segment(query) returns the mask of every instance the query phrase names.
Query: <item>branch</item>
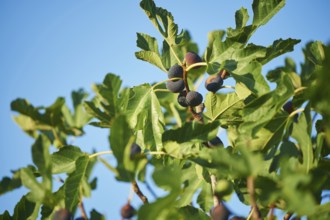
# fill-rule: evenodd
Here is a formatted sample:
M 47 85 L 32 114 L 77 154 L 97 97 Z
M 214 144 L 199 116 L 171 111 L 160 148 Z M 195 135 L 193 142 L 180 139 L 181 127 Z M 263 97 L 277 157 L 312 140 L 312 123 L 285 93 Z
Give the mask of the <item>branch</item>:
M 262 218 L 256 202 L 255 195 L 254 180 L 253 176 L 249 176 L 248 178 L 247 176 L 247 189 L 250 196 L 250 201 L 252 210 L 251 213 L 252 211 L 251 217 L 252 215 L 252 219 L 259 220 L 263 219 Z
M 219 203 L 220 205 L 220 201 L 219 199 L 215 194 L 215 189 L 217 184 L 217 180 L 215 175 L 213 174 L 210 175 L 211 180 L 211 184 L 213 197 L 213 204 L 215 208 Z
M 85 218 L 83 219 L 88 220 L 87 214 L 84 207 L 82 200 L 81 198 L 81 202 L 79 204 L 79 210 L 80 208 L 82 218 Z
M 142 201 L 142 202 L 146 204 L 147 202 L 148 204 L 148 200 L 147 198 L 141 191 L 136 181 L 133 181 L 132 184 L 133 191 L 135 192 Z

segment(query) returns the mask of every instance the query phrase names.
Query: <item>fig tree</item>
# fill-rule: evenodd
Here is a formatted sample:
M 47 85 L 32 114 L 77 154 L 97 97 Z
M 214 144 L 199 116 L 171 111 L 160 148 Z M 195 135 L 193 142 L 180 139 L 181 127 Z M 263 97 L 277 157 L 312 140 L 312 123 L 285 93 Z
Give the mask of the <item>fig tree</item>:
M 179 104 L 183 107 L 188 107 L 188 104 L 186 98 L 187 93 L 185 89 L 184 91 L 181 91 L 178 96 L 177 100 Z
M 169 69 L 168 73 L 168 77 L 169 79 L 174 78 L 182 78 L 183 76 L 183 70 L 182 66 L 178 65 L 179 64 L 175 64 Z M 178 80 L 174 80 L 172 81 L 176 81 Z
M 202 60 L 199 55 L 194 52 L 187 52 L 185 56 L 185 60 L 188 67 L 189 66 L 196 63 L 202 62 Z M 194 67 L 197 68 L 199 67 Z
M 205 82 L 205 88 L 209 91 L 213 92 L 214 93 L 220 89 L 223 84 L 223 79 L 217 74 L 215 75 L 209 76 Z
M 195 91 L 189 91 L 186 96 L 186 99 L 188 106 L 193 106 L 191 107 L 197 106 L 202 103 L 203 97 L 201 94 Z
M 182 80 L 179 80 L 175 81 L 168 81 L 166 84 L 167 89 L 174 93 L 178 93 L 182 91 L 183 90 L 185 86 L 184 85 L 184 81 Z
M 133 206 L 130 205 L 130 203 L 128 203 L 122 207 L 120 213 L 121 213 L 121 217 L 124 219 L 128 219 L 133 217 L 135 215 L 136 211 Z

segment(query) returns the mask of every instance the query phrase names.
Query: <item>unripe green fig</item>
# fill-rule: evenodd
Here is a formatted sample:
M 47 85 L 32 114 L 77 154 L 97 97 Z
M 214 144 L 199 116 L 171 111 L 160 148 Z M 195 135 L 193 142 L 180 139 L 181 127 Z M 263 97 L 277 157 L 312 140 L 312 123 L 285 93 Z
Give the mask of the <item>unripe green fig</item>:
M 183 70 L 182 66 L 178 65 L 179 64 L 175 64 L 169 69 L 168 73 L 168 77 L 169 79 L 176 78 L 183 78 Z M 174 80 L 172 81 L 176 81 L 178 80 Z
M 195 91 L 189 91 L 186 96 L 186 100 L 188 105 L 194 107 L 200 105 L 202 103 L 203 97 L 201 94 Z
M 178 93 L 182 91 L 183 90 L 185 86 L 184 85 L 184 81 L 182 80 L 179 80 L 175 81 L 168 81 L 166 84 L 167 89 L 174 93 Z
M 122 207 L 120 213 L 121 213 L 121 217 L 124 219 L 128 219 L 133 217 L 135 215 L 136 211 L 133 206 L 130 205 L 130 203 L 128 203 Z
M 187 93 L 185 89 L 184 91 L 181 91 L 178 96 L 177 100 L 179 104 L 183 107 L 188 107 L 188 104 L 186 98 Z
M 209 76 L 205 82 L 205 88 L 209 91 L 213 92 L 214 93 L 220 89 L 223 84 L 223 79 L 218 75 L 211 75 L 213 76 Z
M 130 159 L 133 160 L 137 155 L 141 153 L 141 148 L 138 144 L 134 143 L 131 145 L 130 155 Z
M 223 143 L 219 137 L 216 137 L 207 142 L 208 146 L 210 147 L 214 147 L 223 145 Z
M 199 55 L 194 52 L 187 52 L 185 56 L 185 60 L 188 67 L 189 66 L 196 63 L 202 62 L 202 60 Z M 198 68 L 200 67 L 196 67 L 194 68 Z
M 56 211 L 54 215 L 53 220 L 73 220 L 73 216 L 68 210 L 64 209 L 59 209 L 61 210 Z
M 233 186 L 231 182 L 227 180 L 221 179 L 217 181 L 217 184 L 215 188 L 215 195 L 220 198 L 224 197 L 225 196 L 230 195 L 233 191 Z
M 228 220 L 230 213 L 230 212 L 227 208 L 223 203 L 221 203 L 217 205 L 212 209 L 211 214 L 212 220 Z

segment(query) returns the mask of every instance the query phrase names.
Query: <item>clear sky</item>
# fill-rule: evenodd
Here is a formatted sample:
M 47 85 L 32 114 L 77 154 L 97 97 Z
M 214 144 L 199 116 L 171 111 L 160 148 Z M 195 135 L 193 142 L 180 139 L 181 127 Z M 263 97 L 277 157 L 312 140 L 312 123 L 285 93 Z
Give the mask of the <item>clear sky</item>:
M 11 118 L 13 114 L 10 110 L 10 102 L 18 97 L 27 98 L 34 106 L 49 105 L 59 96 L 66 97 L 70 102 L 70 91 L 83 88 L 90 92 L 92 83 L 101 82 L 106 73 L 111 72 L 120 75 L 126 86 L 132 86 L 147 82 L 151 83 L 165 78 L 164 73 L 149 64 L 136 59 L 133 52 L 138 51 L 136 45 L 136 32 L 147 33 L 162 40 L 139 6 L 139 1 L 79 0 L 66 1 L 68 0 L 44 1 L 38 0 L 24 1 L 1 0 L 0 5 L 0 77 L 1 81 L 0 96 L 0 178 L 10 175 L 10 171 L 32 163 L 30 149 L 33 140 L 24 134 Z M 294 51 L 273 61 L 264 68 L 263 72 L 282 64 L 285 56 L 291 56 L 298 63 L 304 60 L 300 49 L 310 40 L 330 41 L 330 0 L 302 0 L 296 1 L 288 0 L 286 6 L 265 26 L 260 28 L 252 38 L 251 42 L 262 45 L 269 45 L 278 38 L 294 38 L 303 40 Z M 180 28 L 188 29 L 194 39 L 199 45 L 200 53 L 204 52 L 207 41 L 207 32 L 234 26 L 234 12 L 243 6 L 249 9 L 251 23 L 252 15 L 251 8 L 252 0 L 212 0 L 197 1 L 185 0 L 169 0 L 165 1 L 155 0 L 156 4 L 165 8 L 172 12 Z M 130 185 L 114 181 L 114 176 L 99 164 L 94 173 L 99 179 L 98 190 L 94 191 L 92 198 L 84 201 L 88 212 L 94 207 L 110 219 L 119 219 L 119 209 L 126 201 Z M 89 152 L 93 147 L 99 151 L 108 150 L 107 131 L 89 126 L 86 129 L 87 136 L 75 140 L 74 144 Z M 26 191 L 22 188 L 0 197 L 0 213 L 7 209 L 12 213 L 15 204 Z M 234 201 L 228 204 L 239 214 L 248 214 L 248 207 L 237 209 L 237 203 Z M 141 203 L 136 197 L 132 203 L 138 207 Z M 113 160 L 111 156 L 104 156 L 111 164 Z

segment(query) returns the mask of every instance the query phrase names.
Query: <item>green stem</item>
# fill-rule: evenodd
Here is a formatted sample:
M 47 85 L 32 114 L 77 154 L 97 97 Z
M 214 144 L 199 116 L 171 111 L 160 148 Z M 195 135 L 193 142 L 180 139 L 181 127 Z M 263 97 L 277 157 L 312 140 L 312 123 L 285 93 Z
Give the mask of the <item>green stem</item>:
M 151 87 L 152 90 L 156 87 L 160 85 L 169 81 L 178 80 L 182 79 L 183 78 L 175 77 L 173 78 L 164 80 L 159 82 L 155 84 Z
M 98 152 L 91 155 L 89 155 L 89 157 L 90 159 L 96 157 L 101 156 L 99 155 L 112 154 L 114 153 L 111 151 L 101 151 L 103 152 Z
M 157 92 L 172 92 L 167 89 L 155 89 L 152 91 Z
M 188 72 L 190 70 L 196 67 L 203 66 L 207 66 L 207 63 L 205 62 L 200 62 L 193 64 L 188 67 L 187 67 L 186 71 Z
M 233 86 L 224 85 L 220 87 L 223 88 L 234 89 L 235 91 L 235 87 Z
M 301 87 L 297 88 L 294 92 L 294 94 L 297 94 L 302 91 L 308 88 L 306 87 Z
M 161 151 L 148 151 L 150 152 L 146 152 L 143 154 L 150 155 L 166 155 L 166 153 Z
M 302 108 L 300 109 L 298 109 L 292 112 L 289 116 L 290 117 L 292 117 L 297 114 L 304 111 L 306 109 Z
M 170 50 L 171 50 L 174 56 L 178 62 L 180 66 L 181 65 L 182 67 L 182 63 L 180 59 L 179 59 L 172 46 L 167 42 L 170 46 Z M 165 40 L 167 41 L 166 38 Z
M 51 127 L 53 128 L 51 129 L 55 139 L 60 143 L 61 147 L 64 146 L 63 142 L 62 142 L 57 133 L 55 129 L 56 128 Z

